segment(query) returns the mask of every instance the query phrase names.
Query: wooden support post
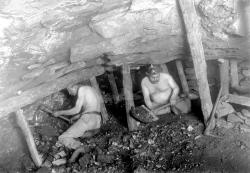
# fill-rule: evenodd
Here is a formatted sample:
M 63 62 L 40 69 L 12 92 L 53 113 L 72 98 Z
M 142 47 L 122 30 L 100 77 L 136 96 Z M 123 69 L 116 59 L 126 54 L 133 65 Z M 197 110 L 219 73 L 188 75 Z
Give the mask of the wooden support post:
M 250 107 L 250 98 L 248 97 L 235 95 L 229 94 L 227 95 L 228 99 L 227 102 L 228 100 L 228 102 L 236 104 Z
M 132 84 L 131 76 L 130 72 L 130 68 L 128 64 L 123 64 L 122 68 L 123 80 L 123 87 L 125 99 L 126 109 L 127 119 L 128 127 L 130 131 L 136 130 L 137 128 L 136 120 L 131 117 L 130 114 L 131 107 L 135 106 L 134 105 L 133 93 Z
M 120 101 L 120 97 L 118 91 L 115 79 L 113 72 L 112 71 L 108 73 L 108 78 L 111 88 L 113 99 L 115 104 L 116 104 Z
M 101 111 L 103 123 L 105 123 L 108 119 L 108 115 L 104 101 L 102 95 L 102 93 L 101 93 L 99 85 L 96 79 L 96 77 L 92 77 L 91 79 L 90 77 L 90 82 L 92 86 L 93 87 L 95 88 L 97 92 L 100 97 L 101 107 Z
M 198 17 L 196 13 L 194 4 L 194 0 L 179 0 L 180 10 L 182 13 L 183 17 L 188 41 L 194 65 L 195 72 L 197 80 L 199 91 L 201 102 L 202 110 L 205 122 L 207 122 L 208 119 L 211 113 L 213 105 L 211 100 L 210 89 L 208 84 L 207 75 L 207 67 L 204 54 L 204 51 L 201 38 L 201 33 L 199 29 L 200 27 Z
M 21 109 L 20 108 L 17 112 L 16 110 L 16 115 L 17 123 L 22 131 L 23 135 L 24 135 L 25 139 L 26 142 L 32 158 L 36 166 L 39 167 L 42 165 L 42 160 L 38 153 L 31 130 L 30 129 Z
M 162 71 L 165 73 L 169 73 L 168 69 L 166 64 L 164 63 L 165 64 L 161 64 Z
M 74 84 L 91 78 L 92 76 L 96 76 L 100 75 L 104 73 L 104 68 L 100 66 L 97 66 L 92 68 L 76 71 L 68 74 L 53 81 L 46 83 L 43 84 L 29 90 L 22 92 L 20 95 L 12 97 L 1 102 L 0 103 L 0 118 L 1 118 L 8 115 L 9 113 L 17 111 L 18 109 L 28 105 L 38 100 L 39 99 L 43 98 L 61 90 L 65 88 L 70 84 Z
M 238 66 L 237 62 L 238 64 L 237 60 L 230 60 L 230 69 L 231 83 L 231 87 L 237 87 L 239 86 L 238 71 Z
M 229 61 L 224 59 L 221 61 L 220 68 L 220 82 L 222 89 L 222 96 L 227 95 L 229 92 Z
M 182 88 L 184 93 L 187 94 L 189 93 L 189 89 L 187 81 L 183 68 L 182 62 L 180 60 L 176 60 L 176 65 L 179 76 L 181 82 Z

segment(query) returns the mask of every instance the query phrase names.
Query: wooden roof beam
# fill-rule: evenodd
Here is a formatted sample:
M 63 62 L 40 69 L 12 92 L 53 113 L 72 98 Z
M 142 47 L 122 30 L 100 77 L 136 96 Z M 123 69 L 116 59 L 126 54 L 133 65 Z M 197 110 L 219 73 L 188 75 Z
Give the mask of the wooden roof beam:
M 204 50 L 203 48 L 201 36 L 199 20 L 195 10 L 194 1 L 192 0 L 179 0 L 180 10 L 182 13 L 184 21 L 186 32 L 191 54 L 192 56 L 194 67 L 198 85 L 201 102 L 202 110 L 205 122 L 209 119 L 212 109 L 213 105 L 211 99 L 210 91 L 207 78 L 207 68 Z

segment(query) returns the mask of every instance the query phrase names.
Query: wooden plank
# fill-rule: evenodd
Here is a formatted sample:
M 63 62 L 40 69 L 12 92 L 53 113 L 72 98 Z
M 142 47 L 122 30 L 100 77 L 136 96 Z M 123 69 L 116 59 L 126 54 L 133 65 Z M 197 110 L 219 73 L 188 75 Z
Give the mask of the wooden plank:
M 162 72 L 167 73 L 169 73 L 167 65 L 164 63 L 160 65 L 162 69 Z
M 19 82 L 7 88 L 6 89 L 4 93 L 0 95 L 0 101 L 4 100 L 7 98 L 17 95 L 18 92 L 22 92 L 29 89 L 33 88 L 43 83 L 55 80 L 56 79 L 71 72 L 85 67 L 86 62 L 78 62 L 76 63 L 70 64 L 70 65 L 63 68 L 55 72 L 50 66 L 47 66 L 43 73 L 39 76 L 33 79 L 31 79 L 24 81 Z
M 134 107 L 133 91 L 132 87 L 132 83 L 130 71 L 130 68 L 128 64 L 123 64 L 122 68 L 123 80 L 123 87 L 125 99 L 126 109 L 127 121 L 129 130 L 132 131 L 137 129 L 136 119 L 135 121 L 134 118 L 130 116 L 130 113 L 131 107 Z
M 238 71 L 238 61 L 236 60 L 230 60 L 230 69 L 231 83 L 231 87 L 235 87 L 239 86 L 239 82 Z
M 224 59 L 222 61 L 221 59 L 221 64 L 219 65 L 220 69 L 220 84 L 222 88 L 222 96 L 227 95 L 229 92 L 229 61 Z
M 227 97 L 228 99 L 227 100 L 228 102 L 236 104 L 250 107 L 250 97 L 241 96 L 230 94 L 228 94 Z
M 214 106 L 212 110 L 211 115 L 206 125 L 206 128 L 204 132 L 205 135 L 210 135 L 210 131 L 215 128 L 216 123 L 215 119 L 215 115 L 217 108 L 217 107 L 221 100 L 222 88 L 221 86 L 215 102 Z
M 149 52 L 147 53 L 141 54 L 137 54 L 119 55 L 109 56 L 110 61 L 109 64 L 110 65 L 114 65 L 119 66 L 125 63 L 129 64 L 133 64 L 134 63 L 140 66 L 140 65 L 151 64 L 161 64 L 170 62 L 177 59 L 183 58 L 183 56 L 181 55 L 168 56 L 166 59 L 167 53 L 165 52 Z M 156 57 L 158 58 L 155 58 Z
M 100 75 L 104 73 L 104 68 L 100 66 L 97 66 L 92 68 L 81 70 L 74 72 L 68 74 L 53 81 L 46 83 L 43 84 L 29 90 L 25 91 L 19 95 L 17 96 L 12 97 L 1 102 L 0 103 L 0 118 L 1 118 L 7 115 L 12 112 L 16 111 L 20 108 L 28 105 L 38 100 L 39 99 L 43 98 L 61 90 L 65 88 L 70 84 L 74 84 L 91 78 L 91 77 Z
M 114 75 L 112 71 L 111 70 L 108 74 L 108 78 L 111 88 L 113 99 L 115 104 L 117 104 L 120 100 L 120 98 L 116 83 Z
M 91 79 L 90 77 L 90 82 L 92 86 L 93 87 L 95 88 L 97 92 L 100 97 L 101 107 L 101 111 L 103 123 L 105 123 L 108 119 L 108 115 L 104 100 L 103 99 L 101 91 L 98 83 L 96 79 L 96 77 L 92 77 Z
M 198 84 L 199 91 L 201 102 L 202 110 L 205 122 L 207 122 L 208 119 L 211 113 L 213 105 L 211 99 L 210 91 L 207 78 L 207 67 L 201 37 L 201 33 L 199 29 L 200 28 L 199 19 L 197 15 L 195 10 L 194 1 L 192 0 L 179 0 L 180 10 L 182 13 L 183 17 L 188 41 L 194 65 L 195 72 Z
M 176 65 L 179 76 L 181 82 L 182 88 L 184 93 L 188 94 L 189 93 L 189 89 L 186 77 L 184 71 L 182 63 L 180 60 L 176 60 Z
M 38 153 L 37 148 L 35 143 L 34 138 L 27 122 L 23 114 L 23 112 L 20 108 L 16 113 L 17 124 L 18 124 L 25 138 L 25 140 L 26 142 L 31 155 L 31 157 L 37 167 L 40 167 L 42 164 L 42 160 Z

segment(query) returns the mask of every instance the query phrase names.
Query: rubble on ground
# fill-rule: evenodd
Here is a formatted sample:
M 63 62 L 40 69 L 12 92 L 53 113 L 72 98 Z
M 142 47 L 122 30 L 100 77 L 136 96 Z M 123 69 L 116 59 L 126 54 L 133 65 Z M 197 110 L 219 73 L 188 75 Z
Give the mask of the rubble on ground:
M 99 134 L 91 138 L 81 139 L 84 148 L 80 151 L 75 159 L 75 161 L 70 163 L 69 160 L 73 153 L 73 151 L 68 150 L 62 146 L 56 146 L 56 136 L 49 137 L 45 134 L 40 134 L 41 131 L 35 129 L 35 137 L 40 136 L 39 140 L 37 143 L 39 152 L 42 153 L 46 164 L 43 164 L 52 172 L 134 172 L 140 172 L 141 170 L 145 170 L 153 172 L 162 172 L 170 170 L 179 171 L 188 171 L 203 164 L 193 156 L 198 147 L 195 143 L 196 137 L 201 135 L 203 128 L 202 123 L 196 120 L 189 121 L 173 115 L 167 115 L 174 117 L 169 121 L 160 121 L 149 124 L 141 124 L 140 130 L 132 132 L 128 132 L 125 128 L 120 125 L 113 119 L 109 120 L 102 128 Z M 52 121 L 47 121 L 41 126 L 45 126 L 46 123 L 56 123 L 51 126 L 57 131 L 60 126 L 55 124 L 60 124 L 65 122 L 58 120 L 56 122 Z
M 245 132 L 250 132 L 250 111 L 246 109 L 242 109 L 239 111 L 235 111 L 235 110 L 231 104 L 225 102 L 221 102 L 218 106 L 216 111 L 217 123 L 216 123 L 218 127 L 223 127 L 227 129 L 233 128 L 237 126 L 239 126 L 240 129 Z

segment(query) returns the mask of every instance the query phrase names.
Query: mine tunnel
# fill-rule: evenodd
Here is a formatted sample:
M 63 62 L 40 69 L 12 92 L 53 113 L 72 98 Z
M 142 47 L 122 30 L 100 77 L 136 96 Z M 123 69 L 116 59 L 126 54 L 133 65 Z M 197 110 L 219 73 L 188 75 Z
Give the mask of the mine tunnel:
M 135 173 L 186 172 L 249 172 L 250 168 L 250 45 L 250 0 L 70 0 L 42 0 L 3 0 L 0 7 L 0 151 L 0 173 L 42 173 L 113 172 Z

